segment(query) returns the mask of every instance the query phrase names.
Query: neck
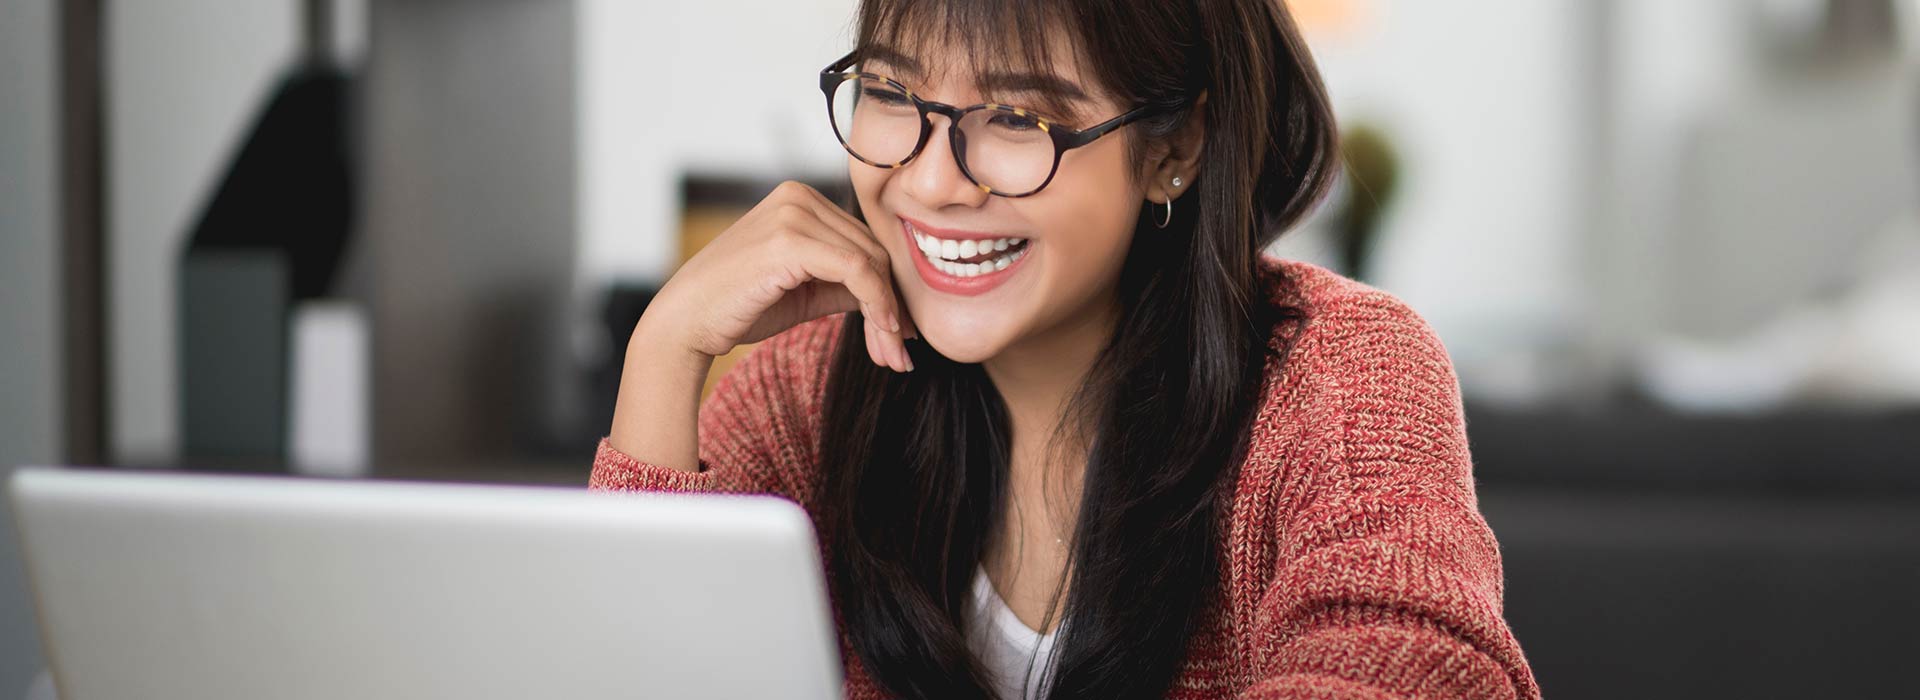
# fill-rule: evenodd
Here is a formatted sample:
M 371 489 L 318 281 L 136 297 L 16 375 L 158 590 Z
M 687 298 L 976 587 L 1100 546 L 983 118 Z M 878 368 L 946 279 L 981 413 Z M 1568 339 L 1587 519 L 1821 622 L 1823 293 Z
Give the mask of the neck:
M 983 362 L 983 367 L 1007 406 L 1012 429 L 1016 469 L 1037 461 L 1048 461 L 1032 452 L 1047 443 L 1046 438 L 1060 421 L 1072 394 L 1084 380 L 1118 320 L 1117 301 L 1109 300 L 1086 312 L 1069 315 L 1068 320 L 1044 333 L 1035 335 Z M 1070 433 L 1066 444 L 1077 450 L 1084 448 L 1087 426 L 1074 424 L 1065 427 Z

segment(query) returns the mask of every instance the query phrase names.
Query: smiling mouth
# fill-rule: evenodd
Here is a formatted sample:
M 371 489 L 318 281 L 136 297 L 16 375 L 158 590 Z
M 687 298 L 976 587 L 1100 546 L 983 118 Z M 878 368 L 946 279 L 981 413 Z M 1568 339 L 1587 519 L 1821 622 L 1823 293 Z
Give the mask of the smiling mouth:
M 990 239 L 944 239 L 922 232 L 909 221 L 902 220 L 912 239 L 926 259 L 939 272 L 958 278 L 971 278 L 1003 270 L 1018 261 L 1026 254 L 1029 243 L 1028 238 L 1006 237 Z

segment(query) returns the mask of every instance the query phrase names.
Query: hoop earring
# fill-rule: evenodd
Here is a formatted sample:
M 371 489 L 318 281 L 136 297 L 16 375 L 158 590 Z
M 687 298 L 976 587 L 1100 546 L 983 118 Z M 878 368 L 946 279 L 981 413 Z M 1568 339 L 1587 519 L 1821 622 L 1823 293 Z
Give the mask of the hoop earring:
M 1170 224 L 1172 208 L 1172 201 L 1176 195 L 1172 192 L 1168 192 L 1169 198 L 1165 205 L 1166 209 L 1162 220 L 1157 226 L 1157 228 L 1164 229 Z M 1174 188 L 1178 188 L 1183 184 L 1182 179 L 1178 175 L 1172 178 L 1171 183 Z

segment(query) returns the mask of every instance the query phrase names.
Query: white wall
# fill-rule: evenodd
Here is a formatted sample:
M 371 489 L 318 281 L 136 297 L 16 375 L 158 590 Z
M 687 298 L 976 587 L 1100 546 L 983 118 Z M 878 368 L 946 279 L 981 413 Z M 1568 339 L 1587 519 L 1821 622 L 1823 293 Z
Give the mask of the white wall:
M 1920 191 L 1920 117 L 1920 69 L 1910 49 L 1872 56 L 1816 51 L 1822 18 L 1818 4 L 1806 12 L 1782 12 L 1799 4 L 1728 1 L 1684 4 L 1685 12 L 1667 3 L 1642 0 L 1620 4 L 1623 28 L 1638 40 L 1619 56 L 1620 184 L 1629 197 L 1626 210 L 1644 215 L 1630 226 L 1658 237 L 1664 262 L 1659 287 L 1668 302 L 1641 314 L 1664 330 L 1702 337 L 1743 334 L 1774 318 L 1787 306 L 1844 284 L 1869 238 L 1913 208 Z
M 1630 373 L 1637 349 L 1658 337 L 1676 335 L 1702 341 L 1744 337 L 1794 304 L 1844 283 L 1866 240 L 1920 200 L 1919 138 L 1920 72 L 1912 47 L 1886 58 L 1836 61 L 1813 52 L 1825 4 L 1806 0 L 1718 0 L 1678 3 L 1656 0 L 1624 0 L 1607 5 L 1617 27 L 1610 57 L 1605 117 L 1611 129 L 1597 224 L 1585 250 L 1594 302 L 1591 340 L 1597 372 Z M 1920 26 L 1919 2 L 1897 1 L 1895 30 L 1911 44 Z
M 825 108 L 814 75 L 851 46 L 853 0 L 798 0 L 752 3 L 657 3 L 620 0 L 580 0 L 577 14 L 579 219 L 580 223 L 579 276 L 584 289 L 595 289 L 612 279 L 663 280 L 677 260 L 678 178 L 686 168 L 746 175 L 844 174 L 844 157 L 825 122 Z
M 1411 302 L 1445 338 L 1468 393 L 1517 400 L 1593 397 L 1623 375 L 1635 348 L 1660 331 L 1723 332 L 1744 328 L 1831 280 L 1861 238 L 1920 193 L 1915 174 L 1915 66 L 1809 68 L 1767 53 L 1764 44 L 1816 30 L 1824 4 L 1816 0 L 1486 0 L 1464 3 L 1358 1 L 1359 19 L 1334 35 L 1309 35 L 1343 124 L 1369 121 L 1385 128 L 1403 156 L 1403 189 L 1384 223 L 1374 282 Z M 1325 246 L 1309 239 L 1281 251 L 1319 253 Z M 1916 22 L 1915 2 L 1902 2 L 1904 24 Z
M 18 465 L 57 462 L 62 453 L 62 404 L 59 391 L 63 368 L 58 350 L 61 341 L 58 188 L 58 15 L 55 0 L 0 0 L 0 467 L 0 480 L 9 476 Z M 42 663 L 34 618 L 7 500 L 0 498 L 0 698 L 22 697 Z
M 58 394 L 63 368 L 58 351 L 61 335 L 59 295 L 60 265 L 57 162 L 60 132 L 55 116 L 58 108 L 57 15 L 53 0 L 5 0 L 0 10 L 0 103 L 5 110 L 0 122 L 0 292 L 6 301 L 0 304 L 0 467 L 56 460 L 62 450 L 61 429 L 62 404 Z
M 1661 325 L 1664 303 L 1674 292 L 1668 264 L 1672 206 L 1680 180 L 1680 152 L 1692 117 L 1707 105 L 1724 99 L 1751 75 L 1743 33 L 1752 28 L 1740 18 L 1749 0 L 1717 0 L 1677 3 L 1654 0 L 1621 0 L 1606 7 L 1613 25 L 1607 60 L 1602 117 L 1608 125 L 1603 161 L 1595 165 L 1603 174 L 1593 195 L 1601 204 L 1583 250 L 1590 312 L 1589 361 L 1593 372 L 1607 375 L 1622 372 L 1635 344 Z
M 1583 237 L 1586 120 L 1580 111 L 1588 86 L 1582 84 L 1586 0 L 1480 0 L 1470 3 L 1361 2 L 1358 20 L 1332 36 L 1308 35 L 1343 126 L 1367 121 L 1386 130 L 1401 158 L 1400 190 L 1383 223 L 1371 281 L 1405 299 L 1437 328 L 1469 388 L 1492 388 L 1516 344 L 1554 342 L 1562 321 L 1584 298 L 1575 258 Z M 1525 393 L 1541 387 L 1515 386 L 1507 390 Z

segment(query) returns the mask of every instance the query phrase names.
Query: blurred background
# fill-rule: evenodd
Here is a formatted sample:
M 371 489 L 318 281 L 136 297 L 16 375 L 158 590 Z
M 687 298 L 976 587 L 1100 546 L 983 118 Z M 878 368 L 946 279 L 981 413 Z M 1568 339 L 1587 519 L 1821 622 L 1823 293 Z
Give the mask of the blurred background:
M 1337 105 L 1349 175 L 1320 213 L 1271 252 L 1332 267 L 1403 297 L 1439 330 L 1461 379 L 1483 509 L 1504 546 L 1508 616 L 1549 698 L 1911 695 L 1900 672 L 1920 644 L 1920 410 L 1920 7 L 1908 0 L 1292 0 Z M 849 47 L 853 0 L 634 2 L 618 0 L 0 0 L 0 467 L 45 463 L 461 481 L 584 484 L 594 444 L 607 427 L 625 333 L 676 265 L 784 178 L 843 193 L 846 159 L 829 131 L 813 75 Z M 43 664 L 9 519 L 0 524 L 0 700 L 22 696 Z

